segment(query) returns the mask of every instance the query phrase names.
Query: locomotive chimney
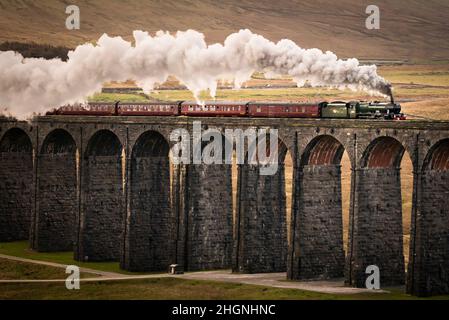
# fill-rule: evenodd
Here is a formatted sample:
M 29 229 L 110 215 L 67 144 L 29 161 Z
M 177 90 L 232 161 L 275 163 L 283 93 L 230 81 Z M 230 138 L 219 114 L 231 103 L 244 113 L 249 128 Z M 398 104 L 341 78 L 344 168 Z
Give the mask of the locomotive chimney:
M 388 85 L 387 88 L 387 94 L 389 95 L 391 103 L 394 104 L 395 104 L 395 103 L 392 90 L 391 85 Z

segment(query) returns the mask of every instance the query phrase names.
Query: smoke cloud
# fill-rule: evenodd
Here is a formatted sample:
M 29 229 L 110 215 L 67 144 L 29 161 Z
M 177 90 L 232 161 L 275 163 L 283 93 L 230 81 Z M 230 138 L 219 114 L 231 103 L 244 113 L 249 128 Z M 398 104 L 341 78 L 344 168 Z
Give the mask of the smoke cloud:
M 79 45 L 75 50 L 70 52 L 68 61 L 64 62 L 58 59 L 49 60 L 32 58 L 24 59 L 20 54 L 13 52 L 0 52 L 0 112 L 24 119 L 34 114 L 39 114 L 61 105 L 85 101 L 86 97 L 100 91 L 103 83 L 111 81 L 120 81 L 133 80 L 147 92 L 152 90 L 156 84 L 163 83 L 170 75 L 175 77 L 198 97 L 201 91 L 209 90 L 211 96 L 215 97 L 218 80 L 232 81 L 237 89 L 256 72 L 264 72 L 270 75 L 290 75 L 298 85 L 323 86 L 367 91 L 372 94 L 388 96 L 391 89 L 389 83 L 377 74 L 376 65 L 361 66 L 357 59 L 340 60 L 333 52 L 323 52 L 318 49 L 303 49 L 290 40 L 284 40 L 274 43 L 248 30 L 241 30 L 228 36 L 223 44 L 206 45 L 204 34 L 191 30 L 174 34 L 158 31 L 154 37 L 143 31 L 134 31 L 134 44 L 117 37 L 101 36 L 96 45 L 90 44 Z

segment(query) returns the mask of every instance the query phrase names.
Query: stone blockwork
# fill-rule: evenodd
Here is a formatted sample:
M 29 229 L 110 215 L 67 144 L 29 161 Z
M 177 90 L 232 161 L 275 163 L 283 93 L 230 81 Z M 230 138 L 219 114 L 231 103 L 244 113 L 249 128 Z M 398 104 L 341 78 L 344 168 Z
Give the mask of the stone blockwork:
M 203 127 L 224 129 L 271 128 L 279 129 L 280 138 L 291 153 L 294 171 L 292 205 L 291 244 L 287 253 L 285 177 L 282 164 L 275 176 L 261 176 L 257 166 L 243 165 L 238 170 L 237 198 L 232 267 L 237 272 L 270 272 L 287 270 L 290 279 L 335 277 L 341 275 L 342 254 L 339 167 L 342 151 L 348 152 L 352 170 L 349 241 L 345 276 L 347 284 L 364 287 L 366 278 L 365 269 L 369 263 L 380 266 L 381 286 L 404 283 L 404 264 L 402 250 L 401 198 L 399 165 L 403 152 L 407 151 L 413 163 L 414 177 L 410 262 L 408 266 L 407 291 L 415 295 L 429 295 L 449 292 L 447 268 L 449 247 L 448 210 L 449 122 L 298 119 L 231 118 L 154 117 L 103 117 L 45 116 L 28 123 L 0 119 L 0 240 L 15 240 L 27 237 L 29 225 L 32 247 L 51 250 L 56 242 L 69 242 L 69 224 L 75 224 L 75 257 L 79 260 L 120 260 L 122 267 L 132 270 L 162 270 L 174 261 L 189 270 L 219 268 L 228 266 L 232 209 L 230 173 L 222 167 L 181 164 L 174 165 L 169 179 L 167 172 L 167 154 L 155 152 L 159 140 L 148 139 L 141 149 L 153 151 L 133 154 L 134 147 L 143 133 L 150 131 L 159 133 L 172 146 L 169 136 L 173 130 L 181 128 L 190 133 L 193 121 L 201 121 Z M 65 130 L 73 137 L 80 159 L 75 180 L 73 152 L 51 152 L 43 146 L 54 130 Z
M 189 194 L 186 203 L 186 217 L 184 225 L 186 232 L 184 259 L 184 265 L 186 270 L 205 270 L 229 268 L 231 265 L 232 243 L 232 177 L 231 166 L 223 164 L 206 165 L 192 165 L 188 166 L 187 181 L 189 188 L 188 192 Z
M 408 271 L 408 292 L 420 296 L 427 296 L 439 294 L 447 294 L 449 290 L 449 190 L 449 171 L 428 170 L 418 177 L 420 184 L 421 195 L 417 210 L 416 222 L 412 231 L 415 236 L 415 240 L 411 252 L 414 252 L 414 258 L 411 260 Z
M 449 290 L 449 196 L 449 139 L 445 138 L 432 145 L 428 140 L 427 145 L 431 147 L 427 154 L 416 150 L 424 160 L 421 170 L 416 170 L 414 178 L 414 200 L 416 204 L 412 211 L 412 221 L 410 257 L 411 257 L 408 267 L 408 273 L 407 292 L 419 296 L 427 296 L 439 294 L 447 294 Z
M 356 171 L 357 177 L 354 206 L 350 218 L 350 236 L 352 240 L 349 246 L 346 268 L 348 284 L 363 288 L 367 277 L 366 268 L 370 265 L 377 265 L 380 270 L 380 282 L 382 286 L 405 284 L 405 274 L 403 250 L 402 225 L 402 208 L 401 193 L 400 170 L 396 168 L 365 168 Z
M 345 254 L 343 248 L 343 228 L 341 194 L 341 169 L 339 165 L 305 165 L 301 170 L 299 180 L 295 207 L 297 212 L 294 217 L 294 243 L 292 265 L 289 274 L 289 279 L 323 279 L 343 277 Z
M 87 158 L 84 163 L 83 188 L 83 198 L 82 216 L 79 240 L 80 244 L 77 259 L 83 261 L 118 261 L 120 258 L 123 230 L 124 208 L 123 201 L 124 197 L 121 158 L 116 156 L 92 156 Z
M 54 130 L 44 141 L 40 154 L 37 159 L 38 165 L 38 182 L 36 206 L 37 216 L 35 223 L 36 227 L 33 246 L 37 251 L 68 251 L 73 250 L 77 226 L 76 218 L 78 213 L 77 164 L 76 143 L 67 131 L 61 130 Z
M 1 167 L 0 174 L 0 195 L 1 199 L 0 212 L 0 241 L 12 241 L 28 239 L 29 235 L 30 221 L 32 207 L 33 177 L 33 169 L 31 153 L 10 153 L 0 152 Z
M 256 165 L 239 165 L 236 227 L 237 231 L 235 237 L 233 271 L 247 273 L 276 272 L 286 271 L 287 243 L 285 178 L 284 165 L 280 163 L 276 175 L 266 176 L 260 174 L 260 167 Z
M 53 251 L 68 251 L 73 250 L 73 245 L 75 241 L 75 234 L 77 226 L 76 219 L 78 207 L 76 166 L 75 152 L 68 153 L 46 154 L 41 155 L 38 160 L 39 166 L 38 193 L 38 213 L 35 249 L 42 252 Z
M 26 133 L 19 129 L 11 129 L 5 134 L 0 143 L 0 241 L 12 241 L 28 239 L 32 212 L 33 186 L 33 166 L 32 145 L 30 140 Z
M 131 160 L 130 195 L 130 210 L 129 225 L 126 236 L 126 256 L 125 260 L 122 264 L 123 268 L 130 271 L 166 271 L 174 251 L 172 232 L 173 228 L 172 224 L 173 222 L 170 205 L 170 173 L 168 156 L 136 157 Z

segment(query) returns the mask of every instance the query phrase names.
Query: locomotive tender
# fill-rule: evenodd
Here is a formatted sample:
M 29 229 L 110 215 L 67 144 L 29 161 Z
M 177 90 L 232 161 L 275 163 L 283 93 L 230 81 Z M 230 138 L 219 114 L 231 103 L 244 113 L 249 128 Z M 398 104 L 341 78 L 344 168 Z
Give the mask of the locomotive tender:
M 345 102 L 341 101 L 312 103 L 306 102 L 287 103 L 279 102 L 255 102 L 239 101 L 235 102 L 225 101 L 208 101 L 202 105 L 195 101 L 180 101 L 178 102 L 158 102 L 136 103 L 94 103 L 63 106 L 47 113 L 47 115 L 76 115 L 99 116 L 191 116 L 222 117 L 261 117 L 284 118 L 313 118 L 346 119 L 371 119 L 404 120 L 405 116 L 401 111 L 401 106 L 393 101 L 389 102 L 373 102 L 357 101 Z

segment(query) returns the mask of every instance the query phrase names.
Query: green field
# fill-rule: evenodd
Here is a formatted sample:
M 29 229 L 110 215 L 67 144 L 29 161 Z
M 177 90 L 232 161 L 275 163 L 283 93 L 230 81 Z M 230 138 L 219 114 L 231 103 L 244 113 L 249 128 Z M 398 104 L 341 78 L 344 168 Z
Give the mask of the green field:
M 65 288 L 64 282 L 50 283 L 0 283 L 0 299 L 224 299 L 228 300 L 237 299 L 279 299 L 312 300 L 328 299 L 335 300 L 384 299 L 393 300 L 414 299 L 418 298 L 404 294 L 402 288 L 387 288 L 388 293 L 329 294 L 295 289 L 285 289 L 262 286 L 201 280 L 190 280 L 175 278 L 151 278 L 153 279 L 96 281 L 92 282 L 81 282 L 81 290 L 70 291 Z M 15 261 L 0 258 L 0 280 L 56 279 L 66 279 L 65 269 L 55 267 Z M 24 241 L 14 243 L 0 243 L 0 253 L 33 259 L 77 265 L 105 271 L 122 271 L 112 267 L 113 263 L 81 263 L 71 260 L 66 253 L 37 253 L 27 250 Z M 97 275 L 82 273 L 81 278 L 98 277 Z M 438 296 L 431 299 L 449 299 L 449 296 Z
M 73 260 L 73 252 L 57 252 L 43 253 L 34 251 L 29 248 L 29 243 L 26 241 L 17 241 L 19 242 L 0 243 L 0 254 L 9 255 L 28 259 L 46 261 L 69 265 L 76 265 L 80 267 L 90 268 L 92 269 L 109 272 L 115 272 L 125 274 L 139 274 L 125 271 L 119 268 L 119 262 L 81 262 Z
M 16 261 L 0 258 L 0 280 L 25 280 L 48 279 L 64 279 L 68 276 L 65 272 L 65 269 L 48 266 Z M 93 277 L 97 277 L 97 275 L 83 272 L 81 274 L 81 278 Z
M 263 286 L 200 280 L 189 280 L 173 278 L 152 278 L 152 279 L 81 282 L 81 290 L 66 290 L 64 282 L 48 283 L 0 283 L 0 299 L 207 299 L 223 299 L 227 300 L 242 299 L 265 299 L 316 300 L 385 299 L 394 300 L 417 299 L 403 293 L 398 289 L 389 289 L 390 293 L 348 294 L 327 294 L 295 289 L 286 289 L 267 287 Z M 65 279 L 67 275 L 59 268 L 0 259 L 0 280 L 17 279 Z M 432 299 L 449 299 L 449 296 L 439 296 Z M 82 274 L 83 279 L 89 274 Z
M 66 289 L 63 283 L 37 284 L 0 284 L 0 299 L 148 299 L 187 300 L 191 299 L 212 300 L 216 299 L 233 300 L 241 299 L 256 300 L 270 299 L 291 300 L 355 300 L 372 299 L 376 300 L 383 299 L 394 300 L 417 299 L 397 291 L 385 294 L 381 293 L 336 295 L 293 289 L 283 289 L 252 285 L 219 282 L 199 280 L 189 280 L 170 278 L 157 278 L 155 279 L 110 281 L 81 283 L 81 289 L 70 291 Z M 449 299 L 449 296 L 439 296 L 432 299 Z

